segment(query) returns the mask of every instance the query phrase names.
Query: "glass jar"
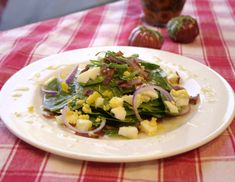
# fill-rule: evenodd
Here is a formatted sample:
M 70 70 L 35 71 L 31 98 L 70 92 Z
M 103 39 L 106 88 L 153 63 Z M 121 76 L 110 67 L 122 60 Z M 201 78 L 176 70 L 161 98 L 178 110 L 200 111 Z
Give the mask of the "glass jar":
M 183 8 L 186 0 L 141 0 L 144 15 L 143 18 L 144 22 L 152 26 L 164 27 L 171 18 L 175 17 L 180 15 Z

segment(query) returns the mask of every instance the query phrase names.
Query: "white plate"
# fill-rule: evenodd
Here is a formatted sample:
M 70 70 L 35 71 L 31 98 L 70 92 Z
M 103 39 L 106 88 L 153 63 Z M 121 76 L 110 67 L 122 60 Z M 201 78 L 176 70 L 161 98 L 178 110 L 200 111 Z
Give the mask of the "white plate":
M 234 116 L 234 94 L 232 89 L 226 81 L 218 74 L 209 68 L 191 59 L 174 54 L 162 51 L 150 49 L 131 47 L 97 47 L 70 51 L 48 57 L 29 65 L 18 72 L 9 79 L 3 87 L 0 96 L 0 114 L 3 121 L 11 132 L 24 141 L 43 150 L 66 157 L 84 160 L 108 162 L 130 162 L 157 159 L 171 156 L 185 152 L 200 146 L 210 141 L 222 133 L 231 122 Z M 168 123 L 167 129 L 163 132 L 156 136 L 139 139 L 130 140 L 118 139 L 94 139 L 82 137 L 73 134 L 53 121 L 46 120 L 40 116 L 39 108 L 41 100 L 39 88 L 40 84 L 49 76 L 55 74 L 57 66 L 85 62 L 93 58 L 96 53 L 105 50 L 121 51 L 129 55 L 134 53 L 138 53 L 142 59 L 156 62 L 166 68 L 171 67 L 177 70 L 184 78 L 187 88 L 191 94 L 200 93 L 201 102 L 196 109 L 190 116 L 186 118 L 186 122 L 179 121 L 180 124 L 174 121 Z M 34 113 L 27 112 L 30 106 L 34 106 Z

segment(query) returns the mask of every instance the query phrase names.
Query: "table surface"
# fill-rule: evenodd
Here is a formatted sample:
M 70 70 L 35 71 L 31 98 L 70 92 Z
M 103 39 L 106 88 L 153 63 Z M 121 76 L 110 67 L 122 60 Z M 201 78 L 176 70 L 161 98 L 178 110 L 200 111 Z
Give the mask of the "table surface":
M 27 144 L 11 134 L 0 119 L 0 181 L 144 181 L 148 182 L 155 181 L 227 181 L 225 182 L 235 181 L 235 121 L 218 137 L 204 146 L 183 154 L 164 159 L 133 163 L 104 163 L 81 161 L 66 158 L 42 151 Z M 0 89 L 8 78 L 23 67 L 44 57 L 61 52 L 74 49 L 97 46 L 128 45 L 128 37 L 132 29 L 141 23 L 141 9 L 139 0 L 125 0 L 109 4 L 66 16 L 37 23 L 6 31 L 0 32 Z M 180 44 L 172 42 L 167 35 L 166 28 L 159 29 L 165 38 L 165 40 L 162 50 L 173 52 L 192 58 L 210 67 L 219 73 L 229 82 L 233 89 L 235 88 L 235 4 L 235 0 L 187 0 L 182 14 L 190 15 L 196 18 L 199 24 L 200 30 L 200 34 L 195 41 L 189 44 Z

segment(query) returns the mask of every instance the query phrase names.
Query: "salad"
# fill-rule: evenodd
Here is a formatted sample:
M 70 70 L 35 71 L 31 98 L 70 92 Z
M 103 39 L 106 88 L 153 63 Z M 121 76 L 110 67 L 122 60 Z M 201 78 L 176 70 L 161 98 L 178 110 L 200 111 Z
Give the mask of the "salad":
M 55 117 L 57 121 L 73 132 L 78 135 L 89 137 L 103 137 L 104 135 L 111 136 L 120 136 L 131 139 L 136 138 L 141 134 L 149 136 L 156 135 L 158 128 L 158 122 L 161 122 L 163 118 L 170 117 L 174 117 L 186 114 L 190 111 L 190 105 L 195 104 L 199 97 L 191 97 L 185 88 L 181 87 L 181 78 L 177 72 L 167 75 L 159 65 L 141 60 L 137 54 L 126 56 L 121 52 L 106 51 L 97 53 L 97 59 L 90 61 L 84 69 L 80 70 L 79 65 L 75 65 L 69 73 L 65 75 L 62 71 L 58 71 L 58 75 L 48 79 L 41 88 L 43 99 L 42 103 L 43 113 L 44 117 Z

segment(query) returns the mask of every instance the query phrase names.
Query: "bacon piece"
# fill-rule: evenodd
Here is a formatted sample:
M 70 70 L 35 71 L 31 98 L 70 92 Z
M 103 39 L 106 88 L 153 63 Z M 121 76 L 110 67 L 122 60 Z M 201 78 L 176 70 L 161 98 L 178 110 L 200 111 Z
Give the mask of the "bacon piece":
M 91 96 L 89 95 L 93 94 L 94 91 L 90 89 L 89 89 L 85 91 L 84 95 L 87 96 Z
M 80 73 L 80 74 L 87 71 L 88 69 L 89 71 L 89 66 L 87 64 L 86 66 Z
M 114 54 L 117 56 L 123 56 L 124 54 L 120 51 L 119 51 Z
M 117 58 L 113 56 L 109 55 L 105 57 L 105 62 L 110 63 L 123 64 L 124 62 L 123 61 L 118 59 L 119 58 Z
M 145 79 L 147 80 L 149 75 L 148 72 L 145 71 L 140 65 L 137 59 L 136 58 L 132 58 L 134 59 L 131 59 L 127 62 L 131 69 L 136 71 L 137 69 L 139 71 L 140 75 L 141 76 Z
M 198 93 L 196 96 L 191 96 L 189 100 L 189 103 L 195 105 L 200 101 L 200 97 Z
M 171 87 L 175 90 L 176 90 L 176 91 L 185 89 L 185 88 L 179 85 L 175 85 Z
M 120 86 L 122 88 L 130 88 L 134 86 L 139 85 L 143 82 L 142 81 L 141 79 L 135 79 L 130 81 L 122 80 L 118 81 L 118 86 Z
M 44 108 L 43 107 L 42 105 L 40 108 L 41 115 L 42 114 L 45 118 L 50 119 L 54 119 L 56 115 L 56 114 Z
M 103 84 L 107 85 L 108 84 L 109 84 L 112 79 L 115 72 L 115 70 L 111 68 L 106 67 L 102 67 L 101 69 L 101 73 L 105 78 L 103 82 Z

